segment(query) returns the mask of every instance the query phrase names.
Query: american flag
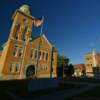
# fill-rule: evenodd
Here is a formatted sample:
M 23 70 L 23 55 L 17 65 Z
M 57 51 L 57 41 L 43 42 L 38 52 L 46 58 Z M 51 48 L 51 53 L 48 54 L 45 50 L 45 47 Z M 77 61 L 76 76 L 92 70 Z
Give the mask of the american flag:
M 43 24 L 44 16 L 41 17 L 37 19 L 34 19 L 33 24 L 34 22 L 34 26 L 38 27 L 41 26 L 42 22 Z

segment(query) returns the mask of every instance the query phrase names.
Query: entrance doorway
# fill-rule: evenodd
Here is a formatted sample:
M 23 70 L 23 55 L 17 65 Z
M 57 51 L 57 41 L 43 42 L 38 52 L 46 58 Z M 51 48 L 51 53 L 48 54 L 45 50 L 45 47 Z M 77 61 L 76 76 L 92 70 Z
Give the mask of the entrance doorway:
M 31 78 L 35 77 L 35 66 L 33 65 L 31 65 L 27 67 L 26 72 L 26 78 Z

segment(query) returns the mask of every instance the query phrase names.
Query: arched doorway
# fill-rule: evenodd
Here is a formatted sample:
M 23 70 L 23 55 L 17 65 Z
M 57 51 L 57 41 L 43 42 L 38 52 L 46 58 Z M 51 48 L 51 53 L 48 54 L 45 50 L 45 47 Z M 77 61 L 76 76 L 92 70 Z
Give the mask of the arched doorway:
M 26 72 L 26 78 L 31 78 L 35 77 L 35 66 L 33 65 L 31 65 L 27 67 Z

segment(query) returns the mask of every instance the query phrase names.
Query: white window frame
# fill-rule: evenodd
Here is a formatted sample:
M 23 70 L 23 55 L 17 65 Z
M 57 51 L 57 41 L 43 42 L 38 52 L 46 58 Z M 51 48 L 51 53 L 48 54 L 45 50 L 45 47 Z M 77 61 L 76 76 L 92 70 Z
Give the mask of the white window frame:
M 9 64 L 9 72 L 12 73 L 18 73 L 20 70 L 21 64 L 18 62 L 13 62 Z M 16 65 L 20 66 L 19 67 L 17 71 L 16 70 Z M 11 67 L 11 72 L 10 70 Z

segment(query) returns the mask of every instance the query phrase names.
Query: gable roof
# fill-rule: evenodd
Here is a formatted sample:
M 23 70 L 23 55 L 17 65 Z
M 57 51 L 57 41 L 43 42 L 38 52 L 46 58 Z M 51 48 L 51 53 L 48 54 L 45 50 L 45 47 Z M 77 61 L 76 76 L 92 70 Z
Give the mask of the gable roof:
M 74 64 L 74 68 L 76 69 L 80 69 L 85 70 L 85 64 L 81 63 L 82 64 Z
M 44 34 L 43 35 L 43 36 L 47 42 L 51 47 L 52 48 L 53 46 L 54 51 L 57 52 L 58 51 L 56 47 L 50 43 Z
M 50 47 L 54 46 L 48 41 L 48 40 L 44 34 L 41 36 L 46 40 Z
M 43 34 L 39 35 L 31 40 L 31 42 L 41 37 L 43 37 L 47 42 L 51 49 L 53 47 L 54 52 L 57 52 L 58 51 L 56 47 L 49 42 L 49 41 L 45 35 L 46 34 Z
M 38 36 L 34 38 L 33 38 L 31 42 L 37 39 L 38 38 L 43 37 L 47 42 L 51 49 L 53 46 L 48 40 L 44 34 L 43 34 Z

